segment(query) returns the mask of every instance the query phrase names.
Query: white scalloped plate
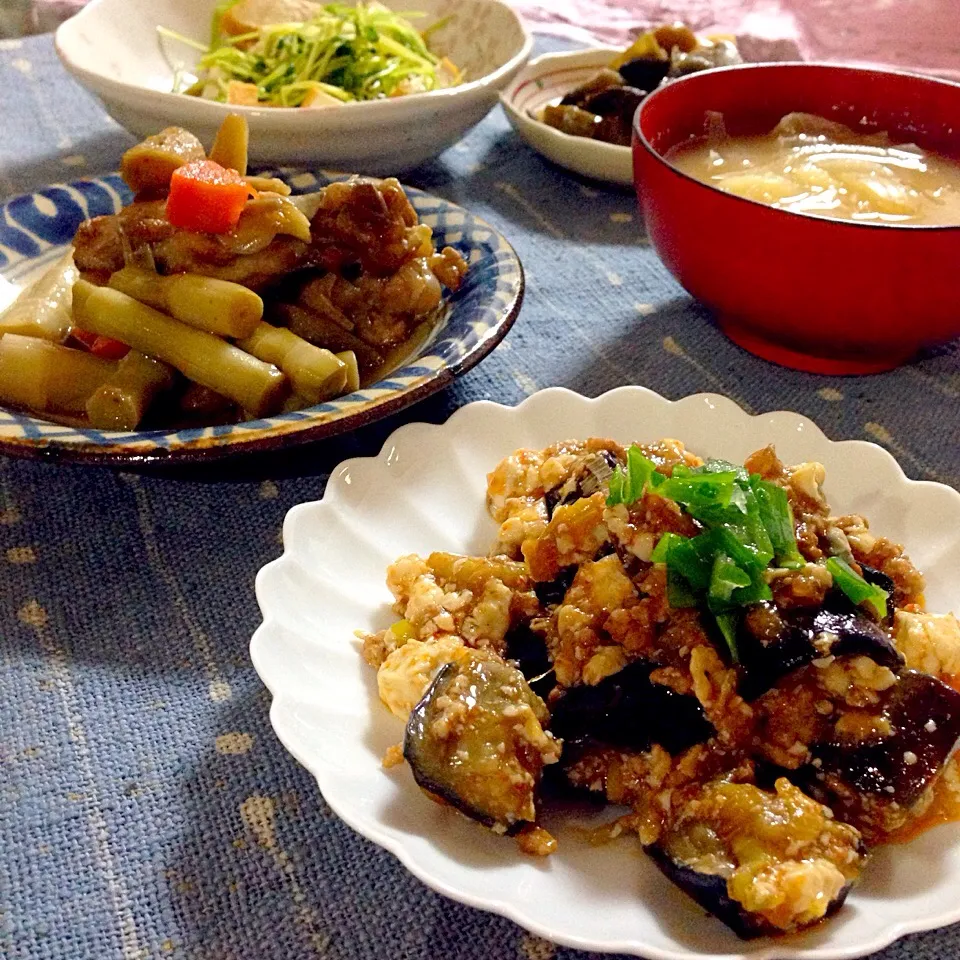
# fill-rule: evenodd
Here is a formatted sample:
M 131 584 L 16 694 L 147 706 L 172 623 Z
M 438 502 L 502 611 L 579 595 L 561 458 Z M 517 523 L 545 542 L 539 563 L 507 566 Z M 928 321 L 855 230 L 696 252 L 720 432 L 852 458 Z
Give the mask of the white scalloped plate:
M 522 446 L 540 447 L 564 438 L 608 435 L 623 441 L 678 437 L 698 453 L 741 461 L 750 451 L 772 441 L 786 461 L 818 459 L 827 466 L 827 493 L 835 511 L 866 513 L 874 529 L 904 543 L 927 578 L 930 609 L 960 610 L 960 494 L 945 485 L 908 480 L 889 453 L 866 441 L 831 441 L 809 420 L 788 411 L 750 416 L 728 399 L 704 393 L 673 402 L 640 387 L 624 387 L 592 400 L 562 389 L 542 390 L 514 409 L 483 401 L 465 406 L 443 425 L 409 424 L 394 433 L 377 457 L 345 461 L 331 476 L 323 500 L 294 507 L 285 519 L 283 556 L 265 567 L 257 577 L 257 596 L 265 619 L 250 644 L 254 665 L 274 697 L 270 717 L 281 742 L 314 774 L 329 805 L 354 829 L 395 854 L 421 881 L 456 900 L 507 916 L 540 936 L 583 950 L 619 952 L 661 960 L 793 960 L 829 960 L 867 956 L 903 935 L 960 921 L 960 824 L 937 828 L 909 845 L 879 851 L 846 906 L 834 920 L 806 934 L 781 940 L 743 943 L 674 888 L 630 841 L 592 848 L 569 829 L 559 829 L 560 852 L 542 862 L 525 857 L 513 845 L 420 795 L 406 767 L 384 772 L 379 762 L 386 748 L 402 739 L 402 724 L 377 701 L 374 672 L 362 661 L 353 630 L 377 630 L 392 622 L 384 576 L 386 565 L 402 553 L 441 550 L 484 553 L 495 529 L 484 507 L 485 475 L 505 455 Z

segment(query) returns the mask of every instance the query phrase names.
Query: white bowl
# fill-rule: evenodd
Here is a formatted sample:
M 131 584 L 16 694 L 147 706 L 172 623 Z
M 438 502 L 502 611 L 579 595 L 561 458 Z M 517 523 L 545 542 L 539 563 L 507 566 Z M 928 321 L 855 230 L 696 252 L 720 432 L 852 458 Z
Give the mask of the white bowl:
M 632 148 L 567 134 L 536 119 L 545 105 L 556 101 L 606 67 L 622 48 L 602 47 L 571 52 L 546 54 L 530 62 L 499 96 L 510 122 L 521 137 L 544 157 L 569 170 L 590 178 L 627 186 L 633 184 Z
M 524 856 L 510 843 L 421 795 L 406 766 L 385 772 L 380 763 L 385 749 L 403 738 L 403 725 L 377 700 L 375 672 L 363 662 L 353 630 L 381 630 L 393 621 L 384 570 L 397 556 L 416 551 L 485 552 L 497 529 L 485 508 L 485 473 L 518 446 L 540 447 L 570 437 L 608 436 L 626 442 L 677 436 L 700 454 L 742 462 L 747 453 L 772 442 L 786 462 L 818 459 L 827 466 L 827 495 L 836 512 L 866 513 L 873 529 L 904 544 L 927 578 L 927 601 L 933 611 L 960 610 L 960 494 L 943 484 L 909 480 L 889 453 L 870 442 L 829 440 L 812 422 L 794 413 L 777 412 L 751 416 L 723 396 L 700 394 L 672 402 L 642 387 L 623 387 L 593 400 L 557 388 L 540 391 L 514 409 L 483 401 L 466 405 L 442 425 L 410 424 L 392 434 L 377 457 L 348 460 L 333 470 L 322 501 L 295 506 L 285 518 L 283 556 L 260 570 L 255 586 L 264 621 L 251 642 L 253 664 L 273 695 L 270 717 L 279 739 L 316 778 L 330 807 L 356 830 L 396 855 L 418 878 L 448 897 L 507 916 L 539 935 L 576 948 L 671 960 L 830 960 L 866 957 L 904 934 L 960 921 L 960 824 L 938 827 L 909 844 L 878 849 L 843 909 L 833 920 L 799 936 L 744 943 L 677 890 L 630 840 L 595 848 L 569 826 L 557 829 L 561 849 L 546 862 Z
M 399 0 L 386 1 L 399 10 L 414 8 L 426 15 L 416 23 L 420 29 L 445 18 L 450 19 L 431 36 L 431 48 L 454 61 L 464 72 L 467 81 L 458 87 L 386 100 L 355 103 L 340 107 L 301 109 L 237 107 L 173 93 L 174 67 L 193 68 L 198 54 L 184 45 L 158 40 L 158 25 L 206 43 L 215 0 L 95 0 L 56 31 L 55 46 L 66 68 L 103 101 L 108 113 L 135 135 L 144 137 L 172 124 L 187 128 L 209 146 L 223 118 L 232 111 L 245 114 L 250 124 L 250 156 L 254 163 L 316 165 L 378 175 L 396 174 L 423 162 L 457 141 L 495 105 L 498 93 L 528 60 L 533 41 L 519 16 L 500 0 L 419 0 L 411 5 Z

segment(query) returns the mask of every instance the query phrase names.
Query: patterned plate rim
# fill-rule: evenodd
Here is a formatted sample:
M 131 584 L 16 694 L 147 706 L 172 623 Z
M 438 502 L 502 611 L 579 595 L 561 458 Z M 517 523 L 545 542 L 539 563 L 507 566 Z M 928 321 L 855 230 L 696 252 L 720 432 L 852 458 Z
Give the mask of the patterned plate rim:
M 477 339 L 452 360 L 437 355 L 434 349 L 451 319 L 447 315 L 421 352 L 384 379 L 353 394 L 303 410 L 244 423 L 173 431 L 154 430 L 117 433 L 64 426 L 0 405 L 0 431 L 18 426 L 21 436 L 0 435 L 0 454 L 52 462 L 73 462 L 119 467 L 191 464 L 268 451 L 343 434 L 397 412 L 441 390 L 483 360 L 506 336 L 520 312 L 525 290 L 524 270 L 516 250 L 492 224 L 451 201 L 406 184 L 402 185 L 418 212 L 427 217 L 438 212 L 463 218 L 457 226 L 485 232 L 494 248 L 491 266 L 498 281 L 492 290 L 479 293 L 479 301 L 495 313 L 493 319 L 477 332 Z M 117 173 L 46 185 L 34 192 L 10 197 L 0 203 L 0 277 L 15 277 L 54 258 L 65 245 L 48 242 L 11 216 L 11 206 L 31 204 L 44 216 L 55 221 L 57 214 L 36 206 L 37 197 L 56 207 L 49 193 L 64 194 L 88 214 L 89 192 L 96 187 L 120 204 L 124 188 Z M 271 172 L 291 182 L 295 188 L 304 186 L 303 177 L 312 178 L 312 183 L 342 179 L 348 175 L 341 172 L 284 167 Z M 6 243 L 8 236 L 23 235 L 39 252 L 22 254 Z M 449 241 L 469 256 L 470 243 L 459 228 L 460 238 Z

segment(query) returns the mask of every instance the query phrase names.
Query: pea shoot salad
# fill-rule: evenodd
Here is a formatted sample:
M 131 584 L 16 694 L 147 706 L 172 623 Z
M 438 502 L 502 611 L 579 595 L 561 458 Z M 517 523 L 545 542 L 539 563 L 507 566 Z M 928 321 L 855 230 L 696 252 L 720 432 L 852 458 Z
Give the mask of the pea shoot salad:
M 173 91 L 225 103 L 254 106 L 295 107 L 330 106 L 431 91 L 460 84 L 462 75 L 453 62 L 435 55 L 426 44 L 431 33 L 445 25 L 441 20 L 420 33 L 409 20 L 423 15 L 412 12 L 401 15 L 375 3 L 350 6 L 335 4 L 317 5 L 317 14 L 306 21 L 268 24 L 237 34 L 222 29 L 234 1 L 221 4 L 214 13 L 211 44 L 207 46 L 162 27 L 158 28 L 161 38 L 186 44 L 202 53 L 195 68 L 197 79 L 188 85 L 178 70 Z
M 635 445 L 629 449 L 626 468 L 617 467 L 610 479 L 608 506 L 636 503 L 648 489 L 677 503 L 702 526 L 703 532 L 691 538 L 667 532 L 658 540 L 650 559 L 666 564 L 669 602 L 672 608 L 704 605 L 713 615 L 735 662 L 739 659 L 736 641 L 738 616 L 745 606 L 773 599 L 767 576 L 768 568 L 799 569 L 807 565 L 797 548 L 792 512 L 784 488 L 723 460 L 707 460 L 701 467 L 674 466 L 669 478 Z M 832 556 L 824 562 L 836 585 L 853 603 L 867 605 L 879 620 L 886 616 L 888 594 L 882 589 L 865 581 L 845 560 Z

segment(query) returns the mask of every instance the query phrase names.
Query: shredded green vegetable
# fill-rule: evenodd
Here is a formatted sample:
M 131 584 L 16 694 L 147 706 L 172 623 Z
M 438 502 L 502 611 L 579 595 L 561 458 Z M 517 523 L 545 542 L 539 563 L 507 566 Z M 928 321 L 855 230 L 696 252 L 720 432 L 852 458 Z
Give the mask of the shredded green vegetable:
M 447 59 L 442 61 L 428 49 L 424 36 L 408 21 L 418 13 L 397 14 L 376 3 L 359 3 L 354 7 L 333 3 L 325 5 L 322 13 L 307 22 L 271 24 L 241 36 L 227 36 L 222 29 L 223 17 L 238 0 L 226 0 L 215 7 L 209 47 L 160 27 L 160 36 L 187 44 L 203 52 L 197 64 L 197 81 L 181 92 L 221 102 L 231 102 L 231 83 L 249 84 L 256 88 L 257 102 L 270 106 L 297 107 L 319 96 L 328 103 L 370 100 L 443 88 L 460 83 L 460 73 Z M 430 31 L 443 25 L 434 23 Z

